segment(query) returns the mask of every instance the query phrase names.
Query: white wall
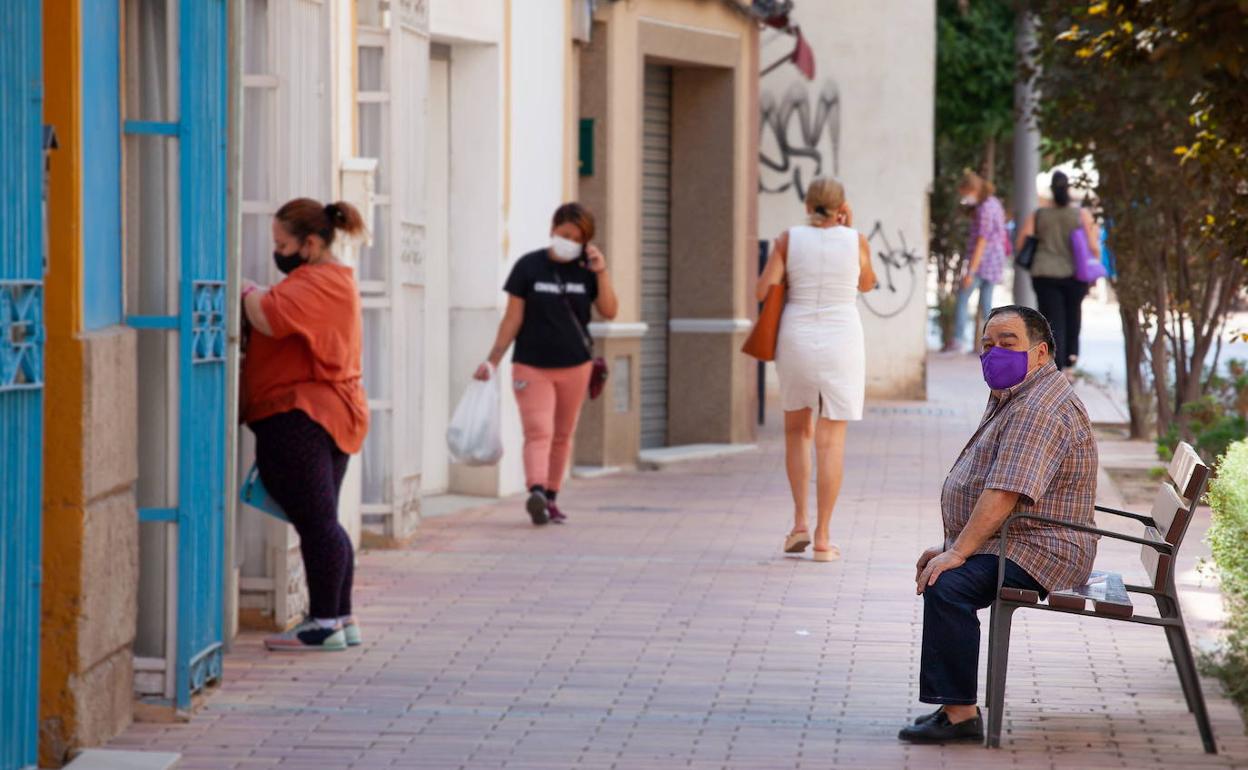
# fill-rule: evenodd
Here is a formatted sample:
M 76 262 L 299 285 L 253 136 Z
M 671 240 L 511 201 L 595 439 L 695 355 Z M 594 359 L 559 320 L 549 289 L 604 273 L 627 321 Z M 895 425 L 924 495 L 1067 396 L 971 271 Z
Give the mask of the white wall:
M 574 136 L 570 126 L 564 128 L 565 110 L 566 47 L 569 36 L 563 0 L 523 0 L 524 12 L 513 11 L 511 38 L 511 166 L 509 203 L 506 222 L 507 272 L 516 259 L 549 243 L 550 221 L 555 209 L 564 202 L 565 140 Z M 524 487 L 523 469 L 518 456 L 514 456 L 504 470 L 504 489 L 513 490 Z M 516 431 L 519 427 L 518 411 L 509 407 L 508 414 L 515 416 Z M 506 401 L 514 403 L 509 393 Z
M 935 8 L 932 0 L 823 0 L 798 3 L 795 18 L 815 51 L 816 78 L 809 83 L 789 64 L 762 78 L 759 101 L 763 116 L 760 152 L 765 160 L 789 167 L 779 172 L 764 162 L 760 170 L 760 238 L 772 238 L 805 218 L 794 177 L 800 177 L 802 188 L 815 173 L 834 174 L 844 183 L 855 214 L 855 227 L 872 238 L 873 259 L 881 286 L 858 301 L 867 337 L 867 389 L 872 398 L 914 398 L 924 394 L 926 344 L 927 196 L 933 173 L 935 47 Z M 793 38 L 769 31 L 763 35 L 761 61 L 764 68 L 793 50 Z M 887 269 L 881 251 L 891 252 L 894 265 Z M 815 151 L 819 161 L 799 154 Z M 787 156 L 779 134 L 788 145 Z
M 450 46 L 450 191 L 448 232 L 450 315 L 449 351 L 450 405 L 456 404 L 476 366 L 487 357 L 507 298 L 501 289 L 516 258 L 548 241 L 550 215 L 562 200 L 564 151 L 565 6 L 563 0 L 527 0 L 513 5 L 510 30 L 506 29 L 503 0 L 433 0 L 430 11 L 433 40 Z M 504 380 L 504 458 L 497 468 L 451 468 L 450 491 L 486 495 L 505 495 L 523 489 L 522 432 L 511 392 L 509 366 L 500 373 Z M 509 116 L 507 112 L 507 82 L 511 84 Z
M 504 0 L 433 0 L 428 14 L 434 42 L 451 46 L 451 115 L 447 244 L 451 322 L 446 359 L 449 363 L 449 403 L 453 409 L 478 364 L 487 356 L 507 301 L 502 287 L 516 259 L 548 241 L 550 217 L 563 198 L 565 130 L 563 125 L 567 29 L 565 0 L 514 0 L 509 30 L 505 21 Z M 451 492 L 494 495 L 509 494 L 524 488 L 523 438 L 509 383 L 509 367 L 503 366 L 503 461 L 495 468 L 452 467 Z
M 513 11 L 516 17 L 529 14 L 528 5 L 544 4 L 547 0 L 431 0 L 429 11 L 431 34 L 441 42 L 470 42 L 500 44 L 504 36 L 504 1 L 524 6 Z

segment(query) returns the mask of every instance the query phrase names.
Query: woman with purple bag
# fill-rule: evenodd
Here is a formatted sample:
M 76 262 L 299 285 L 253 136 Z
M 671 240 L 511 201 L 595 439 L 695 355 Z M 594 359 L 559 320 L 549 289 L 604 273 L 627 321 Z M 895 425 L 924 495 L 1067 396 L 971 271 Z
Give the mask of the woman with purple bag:
M 1072 206 L 1068 176 L 1060 171 L 1055 171 L 1051 179 L 1052 207 L 1038 209 L 1027 219 L 1018 236 L 1017 248 L 1021 250 L 1029 237 L 1037 238 L 1034 260 L 1030 270 L 1040 312 L 1050 322 L 1056 341 L 1055 363 L 1060 370 L 1072 367 L 1077 363 L 1081 325 L 1081 306 L 1091 283 L 1104 274 L 1099 258 L 1100 252 L 1096 224 L 1088 210 Z M 1101 267 L 1099 275 L 1092 266 Z

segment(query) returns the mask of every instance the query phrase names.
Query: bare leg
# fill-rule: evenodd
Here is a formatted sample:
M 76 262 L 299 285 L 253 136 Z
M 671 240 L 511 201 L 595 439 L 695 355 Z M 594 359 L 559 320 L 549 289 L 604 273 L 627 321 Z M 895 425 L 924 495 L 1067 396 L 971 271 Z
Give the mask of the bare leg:
M 830 520 L 838 497 L 843 478 L 844 452 L 847 422 L 843 420 L 832 420 L 819 418 L 815 434 L 816 457 L 818 466 L 817 483 L 817 523 L 814 535 L 814 546 L 817 552 L 830 549 L 829 540 Z
M 794 532 L 806 531 L 808 526 L 808 500 L 811 472 L 811 461 L 810 448 L 813 435 L 812 410 L 808 408 L 785 413 L 786 469 L 794 503 Z

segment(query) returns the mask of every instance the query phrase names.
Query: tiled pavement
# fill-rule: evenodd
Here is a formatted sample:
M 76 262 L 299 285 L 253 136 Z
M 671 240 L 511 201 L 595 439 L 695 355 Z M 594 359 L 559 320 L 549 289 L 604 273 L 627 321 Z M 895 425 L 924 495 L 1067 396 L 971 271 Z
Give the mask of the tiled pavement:
M 939 540 L 938 490 L 946 470 L 977 419 L 984 395 L 973 358 L 932 358 L 928 403 L 871 405 L 867 419 L 851 427 L 847 478 L 832 530 L 846 557 L 829 565 L 778 553 L 790 517 L 782 454 L 773 434 L 765 434 L 760 452 L 666 470 L 575 482 L 562 501 L 573 523 L 535 529 L 514 500 L 425 523 L 408 551 L 363 553 L 357 575 L 358 602 L 369 643 L 345 653 L 301 657 L 265 653 L 257 636 L 244 636 L 227 659 L 225 683 L 187 725 L 136 724 L 114 742 L 119 747 L 182 751 L 182 768 L 751 768 L 969 768 L 1248 767 L 1248 741 L 1237 713 L 1209 679 L 1204 682 L 1222 754 L 1204 756 L 1161 633 L 1157 629 L 1022 612 L 1015 624 L 1003 749 L 905 746 L 894 738 L 903 721 L 925 709 L 916 699 L 921 601 L 914 594 L 912 564 L 922 548 Z M 1216 618 L 1217 598 L 1193 571 L 1197 554 L 1190 552 L 1182 573 L 1192 620 Z M 1103 545 L 1101 565 L 1139 573 L 1136 548 Z

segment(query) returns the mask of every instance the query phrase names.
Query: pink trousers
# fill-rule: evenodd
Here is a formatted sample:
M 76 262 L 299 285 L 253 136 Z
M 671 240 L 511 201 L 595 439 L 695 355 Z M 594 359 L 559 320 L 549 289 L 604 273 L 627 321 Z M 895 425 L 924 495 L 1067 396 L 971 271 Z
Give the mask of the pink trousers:
M 592 362 L 574 367 L 550 369 L 513 364 L 513 389 L 519 409 L 525 438 L 524 459 L 527 487 L 538 485 L 557 492 L 567 470 L 574 435 L 592 371 Z

